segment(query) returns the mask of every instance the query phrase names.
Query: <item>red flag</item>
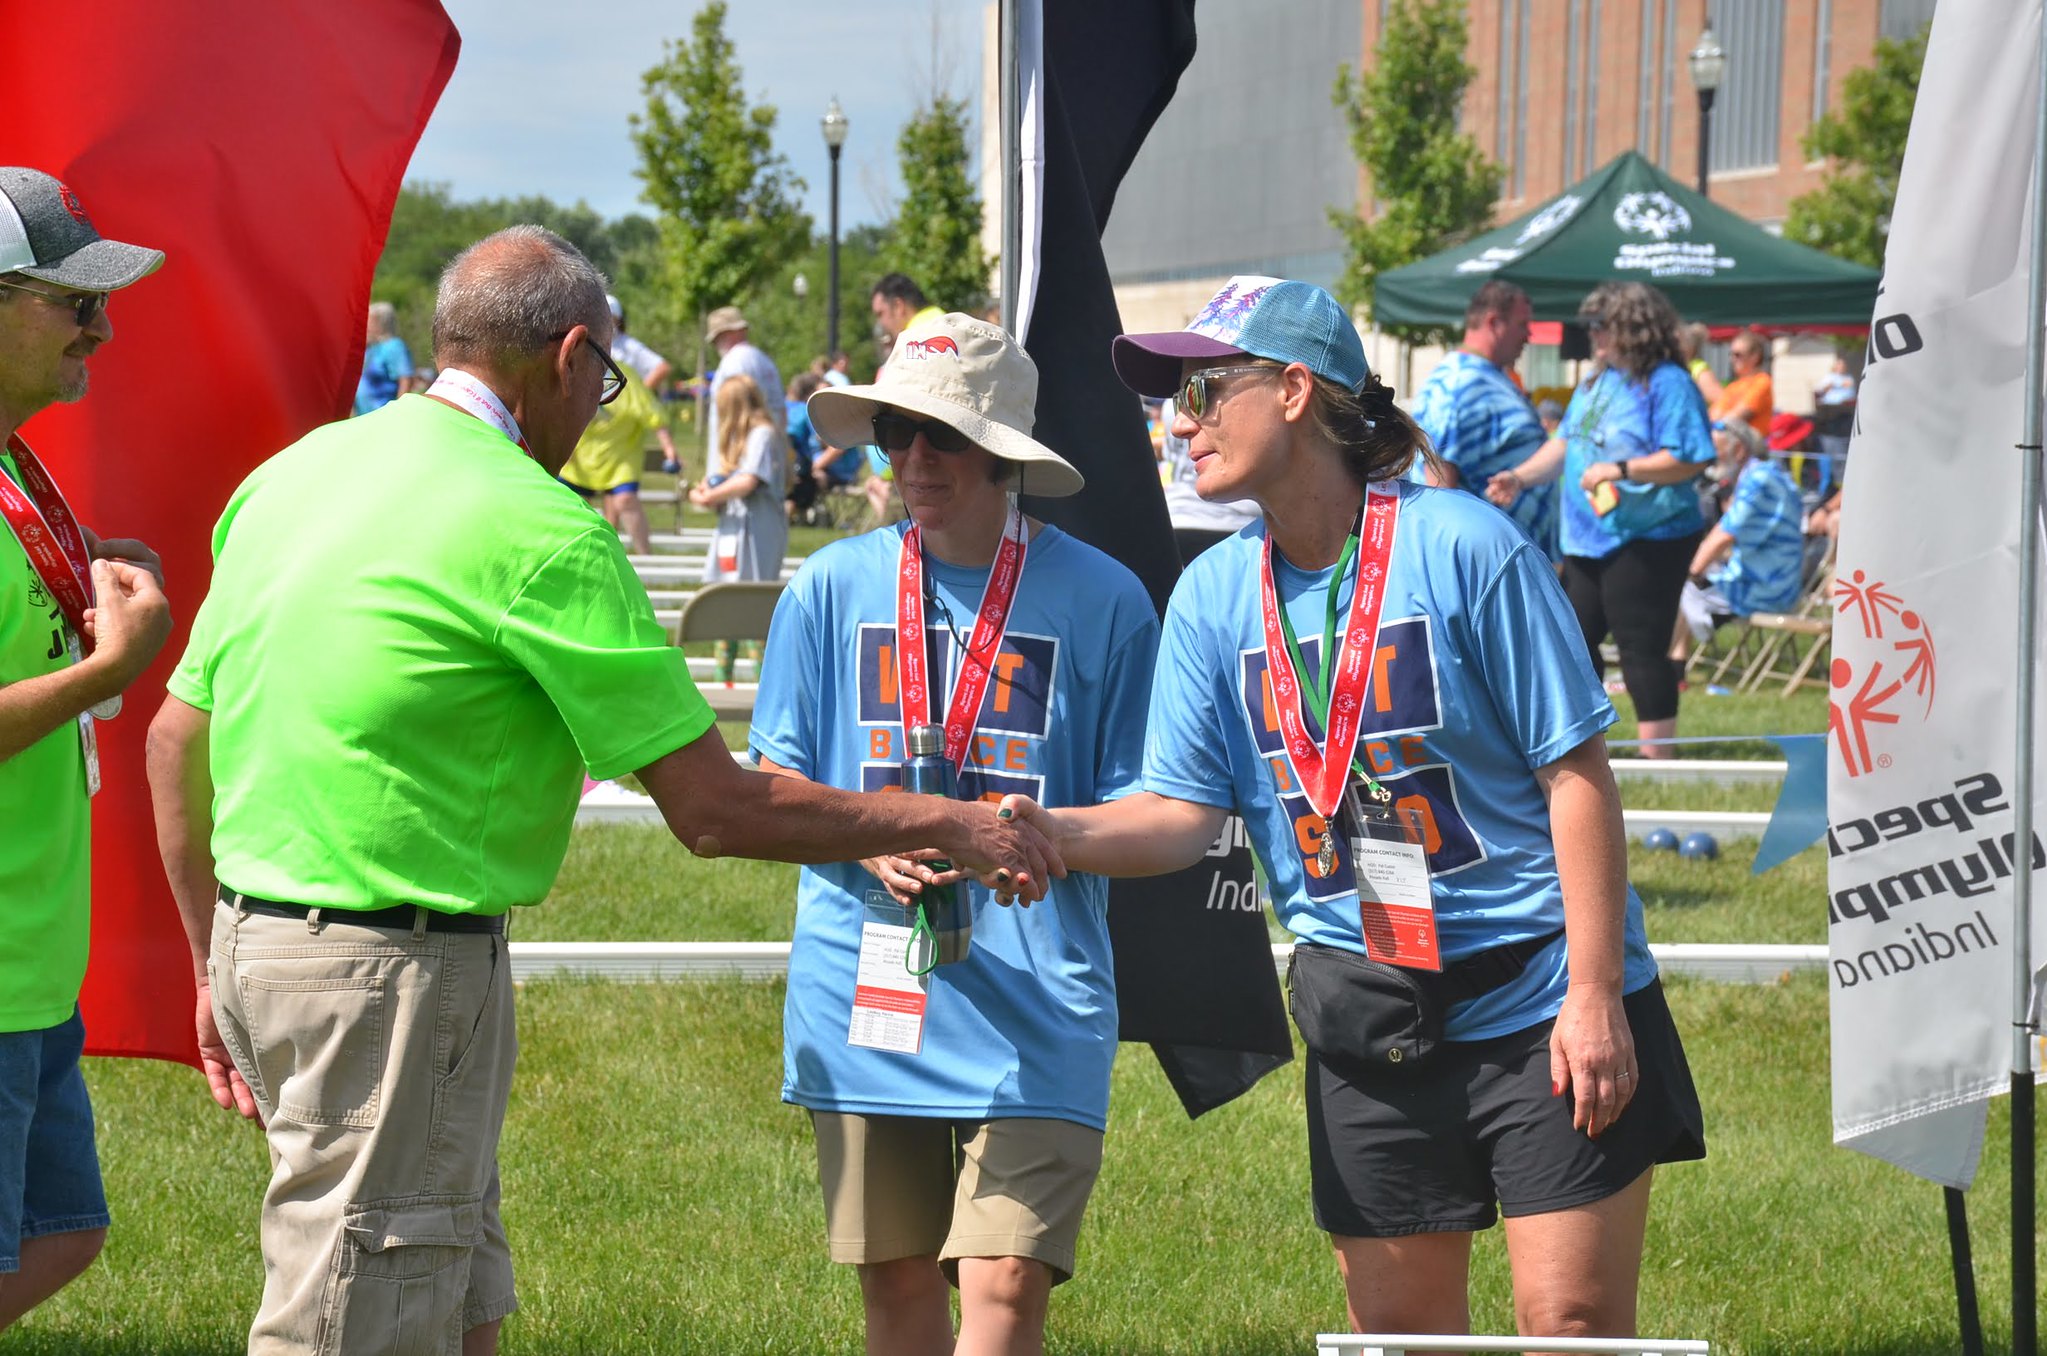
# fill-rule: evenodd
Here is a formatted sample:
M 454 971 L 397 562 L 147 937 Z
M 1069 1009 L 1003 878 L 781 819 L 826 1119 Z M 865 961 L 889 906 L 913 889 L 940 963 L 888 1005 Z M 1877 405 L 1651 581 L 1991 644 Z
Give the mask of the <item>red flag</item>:
M 177 627 L 161 658 L 128 694 L 126 713 L 100 728 L 105 790 L 95 799 L 92 955 L 83 995 L 89 1052 L 195 1061 L 189 952 L 157 855 L 143 766 L 143 736 L 209 581 L 211 526 L 233 488 L 262 460 L 319 424 L 347 414 L 362 362 L 365 305 L 406 164 L 455 62 L 460 39 L 437 0 L 99 0 L 59 22 L 47 7 L 0 8 L 0 82 L 9 110 L 0 124 L 0 162 L 48 171 L 74 188 L 104 235 L 165 250 L 164 269 L 112 299 L 113 338 L 92 361 L 92 391 L 81 404 L 54 407 L 29 421 L 23 434 L 54 471 L 86 523 L 104 535 L 137 536 L 161 552 Z M 52 42 L 54 24 L 85 32 L 85 42 Z

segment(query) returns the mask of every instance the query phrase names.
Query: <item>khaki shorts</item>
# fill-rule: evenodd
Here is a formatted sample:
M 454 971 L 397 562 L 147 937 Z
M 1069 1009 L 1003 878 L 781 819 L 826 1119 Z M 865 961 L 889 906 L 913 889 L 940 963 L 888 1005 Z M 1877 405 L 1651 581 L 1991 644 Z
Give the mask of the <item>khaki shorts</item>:
M 1057 1284 L 1072 1277 L 1081 1218 L 1102 1163 L 1103 1134 L 1093 1128 L 1058 1119 L 1008 1118 L 969 1123 L 934 1118 L 813 1112 L 831 1258 L 839 1263 L 866 1264 L 936 1253 L 948 1278 L 957 1286 L 957 1260 L 963 1257 L 1025 1257 L 1045 1263 Z
M 510 1256 L 499 1212 L 497 1151 L 516 1055 L 512 986 L 503 936 L 365 927 L 329 911 L 319 922 L 242 913 L 222 903 L 215 910 L 209 965 L 214 1011 L 221 1035 L 263 1113 L 273 1165 L 259 1226 L 266 1284 L 248 1344 L 251 1355 L 373 1352 L 425 1356 L 459 1352 L 462 1332 L 515 1310 Z

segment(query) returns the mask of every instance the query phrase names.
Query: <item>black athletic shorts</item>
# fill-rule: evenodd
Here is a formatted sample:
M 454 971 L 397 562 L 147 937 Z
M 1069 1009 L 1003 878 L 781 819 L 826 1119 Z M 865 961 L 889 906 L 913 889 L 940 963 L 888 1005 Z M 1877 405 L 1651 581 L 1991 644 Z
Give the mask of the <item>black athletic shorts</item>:
M 1305 1064 L 1312 1190 L 1316 1225 L 1331 1234 L 1369 1238 L 1490 1228 L 1497 1217 L 1540 1214 L 1591 1203 L 1620 1192 L 1654 1164 L 1704 1157 L 1702 1114 L 1686 1060 L 1659 981 L 1624 997 L 1624 1009 L 1634 1039 L 1640 1086 L 1618 1120 L 1594 1141 L 1572 1126 L 1573 1095 L 1552 1096 L 1548 1047 L 1554 1020 L 1486 1041 L 1441 1043 L 1424 1069 L 1411 1072 L 1337 1072 L 1309 1050 Z

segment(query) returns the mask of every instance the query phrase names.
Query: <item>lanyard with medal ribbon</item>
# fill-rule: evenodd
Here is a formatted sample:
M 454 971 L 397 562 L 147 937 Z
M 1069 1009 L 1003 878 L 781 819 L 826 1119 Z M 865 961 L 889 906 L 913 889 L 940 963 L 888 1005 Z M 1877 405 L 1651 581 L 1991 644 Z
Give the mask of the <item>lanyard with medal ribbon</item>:
M 83 530 L 54 479 L 26 443 L 16 435 L 9 438 L 6 449 L 14 457 L 21 485 L 0 473 L 0 514 L 24 549 L 38 577 L 57 602 L 68 627 L 66 642 L 73 664 L 82 660 L 85 650 L 84 614 L 95 602 L 90 557 Z M 94 718 L 109 719 L 122 709 L 119 694 L 91 707 Z
M 1012 503 L 946 711 L 944 753 L 956 770 L 964 766 L 1013 603 L 1026 556 L 1026 539 L 1021 512 Z M 904 532 L 899 555 L 896 637 L 900 711 L 907 750 L 911 727 L 932 724 L 932 683 L 926 651 L 925 575 L 919 528 L 913 523 Z M 929 945 L 934 933 L 924 904 L 920 898 L 907 952 L 914 955 L 920 934 Z
M 483 381 L 468 373 L 450 367 L 440 372 L 425 394 L 475 417 L 494 428 L 523 450 L 527 447 L 522 430 L 502 400 Z
M 1335 818 L 1354 759 L 1362 725 L 1363 699 L 1372 672 L 1400 499 L 1398 489 L 1382 483 L 1370 486 L 1356 526 L 1346 541 L 1329 586 L 1319 681 L 1307 689 L 1306 669 L 1290 619 L 1278 599 L 1273 570 L 1273 544 L 1267 535 L 1261 565 L 1261 602 L 1268 664 L 1282 736 L 1291 766 L 1313 809 L 1325 820 L 1323 841 L 1317 855 L 1318 872 L 1326 878 L 1335 867 Z M 1336 625 L 1341 580 L 1352 558 L 1360 558 L 1351 606 L 1339 647 Z M 1326 752 L 1308 733 L 1302 708 L 1304 690 L 1322 712 Z M 1360 767 L 1372 800 L 1381 807 L 1391 801 L 1391 793 Z

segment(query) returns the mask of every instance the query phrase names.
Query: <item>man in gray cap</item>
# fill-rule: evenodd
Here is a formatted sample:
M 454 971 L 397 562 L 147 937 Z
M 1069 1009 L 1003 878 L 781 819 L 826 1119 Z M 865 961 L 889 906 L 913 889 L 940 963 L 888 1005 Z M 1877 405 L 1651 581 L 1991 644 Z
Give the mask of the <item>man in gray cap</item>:
M 50 404 L 80 400 L 87 389 L 89 358 L 111 335 L 107 297 L 160 267 L 163 253 L 100 238 L 76 195 L 56 179 L 32 169 L 0 167 L 0 534 L 0 822 L 0 1032 L 0 1331 L 83 1272 L 104 1243 L 108 1218 L 95 1149 L 91 1109 L 78 1064 L 85 1036 L 77 1005 L 89 941 L 90 797 L 99 779 L 94 717 L 107 717 L 168 637 L 171 622 L 154 553 L 137 541 L 99 539 L 76 520 L 47 470 L 16 432 L 24 421 Z

